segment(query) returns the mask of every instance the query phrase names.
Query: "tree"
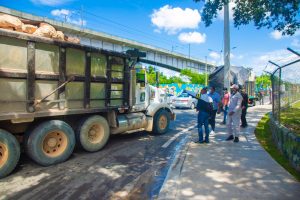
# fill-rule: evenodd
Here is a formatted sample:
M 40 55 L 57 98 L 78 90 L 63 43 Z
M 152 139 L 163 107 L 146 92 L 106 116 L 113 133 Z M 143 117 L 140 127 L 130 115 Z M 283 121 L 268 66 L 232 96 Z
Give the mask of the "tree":
M 194 72 L 190 69 L 182 69 L 181 71 L 181 75 L 185 75 L 185 76 L 189 77 L 192 84 L 203 84 L 204 86 L 205 82 L 205 78 L 206 74 L 201 74 Z
M 262 86 L 264 88 L 270 87 L 271 86 L 271 82 L 270 75 L 264 74 L 263 75 L 256 77 L 256 85 L 257 87 L 261 87 Z
M 300 8 L 300 0 L 231 0 L 234 4 L 233 11 L 234 11 L 233 18 L 235 27 L 238 27 L 242 25 L 246 25 L 253 22 L 257 29 L 264 27 L 280 31 L 284 35 L 293 35 L 300 26 L 299 14 Z M 206 27 L 212 24 L 214 18 L 216 18 L 218 14 L 218 11 L 222 10 L 224 3 L 230 2 L 230 0 L 193 0 L 196 2 L 205 2 L 204 7 L 202 14 L 202 19 L 205 23 Z

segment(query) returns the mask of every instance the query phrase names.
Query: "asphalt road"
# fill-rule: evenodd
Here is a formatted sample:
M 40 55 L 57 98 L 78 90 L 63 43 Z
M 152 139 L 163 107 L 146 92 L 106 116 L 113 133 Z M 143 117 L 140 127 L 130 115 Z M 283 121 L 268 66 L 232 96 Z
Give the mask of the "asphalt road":
M 191 110 L 175 110 L 177 117 L 176 121 L 171 122 L 170 130 L 167 134 L 156 136 L 143 132 L 134 133 L 129 135 L 122 135 L 112 136 L 104 149 L 98 152 L 92 153 L 88 153 L 77 148 L 69 160 L 60 164 L 48 167 L 42 167 L 29 160 L 26 155 L 22 155 L 20 163 L 16 170 L 9 177 L 0 180 L 0 199 L 28 199 L 32 200 L 51 199 L 152 199 L 157 196 L 176 153 L 186 143 L 189 132 L 185 129 L 196 125 L 196 112 Z

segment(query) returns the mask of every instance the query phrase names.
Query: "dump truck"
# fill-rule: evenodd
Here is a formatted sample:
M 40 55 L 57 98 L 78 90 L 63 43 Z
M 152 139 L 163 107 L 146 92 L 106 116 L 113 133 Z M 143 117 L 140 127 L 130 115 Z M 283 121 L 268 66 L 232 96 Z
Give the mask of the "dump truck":
M 136 66 L 140 57 L 146 54 L 135 50 L 129 50 L 125 53 L 104 50 L 90 46 L 52 39 L 39 37 L 32 35 L 4 29 L 0 29 L 0 161 L 0 177 L 4 177 L 10 174 L 17 165 L 22 149 L 35 162 L 43 166 L 48 166 L 66 161 L 73 152 L 75 145 L 89 152 L 95 152 L 103 148 L 112 134 L 131 133 L 138 131 L 146 131 L 155 134 L 165 134 L 169 128 L 170 120 L 175 120 L 175 114 L 167 103 L 156 101 L 156 90 L 149 86 L 146 77 L 146 70 Z
M 243 67 L 231 66 L 230 74 L 229 76 L 229 80 L 231 84 L 237 84 L 244 88 L 245 88 L 246 92 L 247 93 L 249 98 L 248 102 L 249 106 L 255 106 L 255 103 L 258 99 L 256 95 L 255 94 L 255 75 L 253 71 L 249 69 L 247 69 Z M 224 66 L 220 66 L 214 70 L 209 76 L 209 85 L 215 87 L 217 92 L 220 94 L 224 93 L 223 92 L 224 84 Z

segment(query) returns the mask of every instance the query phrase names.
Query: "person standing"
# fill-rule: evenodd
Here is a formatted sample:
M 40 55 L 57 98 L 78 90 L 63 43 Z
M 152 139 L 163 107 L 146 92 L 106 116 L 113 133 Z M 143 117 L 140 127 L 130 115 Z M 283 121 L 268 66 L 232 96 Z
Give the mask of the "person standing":
M 196 108 L 198 112 L 198 129 L 199 141 L 195 143 L 202 143 L 204 142 L 209 143 L 209 118 L 210 114 L 212 111 L 212 102 L 213 102 L 212 98 L 208 96 L 206 87 L 204 87 L 201 91 L 201 95 L 199 99 L 198 100 L 197 106 Z M 204 126 L 205 132 L 205 140 L 203 140 L 203 130 L 202 126 Z
M 235 84 L 231 86 L 232 92 L 231 99 L 230 97 L 230 102 L 228 108 L 228 113 L 229 111 L 228 118 L 227 126 L 229 137 L 225 140 L 229 141 L 230 140 L 234 140 L 234 142 L 239 142 L 239 136 L 240 122 L 242 109 L 241 108 L 243 98 L 239 92 L 239 86 Z
M 213 109 L 212 114 L 209 120 L 209 124 L 210 124 L 212 129 L 212 133 L 214 133 L 215 129 L 215 120 L 217 112 L 218 112 L 219 106 L 221 99 L 220 95 L 215 91 L 215 87 L 213 85 L 211 88 L 210 86 L 210 91 L 208 95 L 212 98 L 213 102 Z
M 264 97 L 263 92 L 261 89 L 259 92 L 259 97 L 260 105 L 264 105 Z
M 224 91 L 224 95 L 222 99 L 222 102 L 224 115 L 222 124 L 226 124 L 227 115 L 228 111 L 228 107 L 230 98 L 230 95 L 227 88 L 226 87 L 222 90 Z
M 270 87 L 268 88 L 269 94 L 269 99 L 270 103 L 268 104 L 272 104 L 272 87 Z
M 241 127 L 243 127 L 244 128 L 248 126 L 247 122 L 246 117 L 248 106 L 248 95 L 245 90 L 245 88 L 243 88 L 241 92 L 242 98 L 243 96 L 242 107 L 241 122 Z

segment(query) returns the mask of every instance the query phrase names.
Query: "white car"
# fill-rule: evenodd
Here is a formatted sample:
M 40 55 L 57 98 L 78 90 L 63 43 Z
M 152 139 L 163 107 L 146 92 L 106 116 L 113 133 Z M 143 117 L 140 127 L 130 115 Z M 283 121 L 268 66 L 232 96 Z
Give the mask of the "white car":
M 182 93 L 174 99 L 173 103 L 172 105 L 176 108 L 186 108 L 195 109 L 198 100 L 191 95 L 191 94 L 184 92 Z

